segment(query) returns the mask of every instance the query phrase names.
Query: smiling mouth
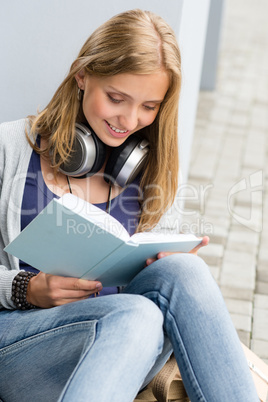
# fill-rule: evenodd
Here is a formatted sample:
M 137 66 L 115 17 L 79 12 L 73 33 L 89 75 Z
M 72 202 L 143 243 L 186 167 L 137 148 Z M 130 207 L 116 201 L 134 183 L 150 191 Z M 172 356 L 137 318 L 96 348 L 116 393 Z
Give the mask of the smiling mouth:
M 108 122 L 107 123 L 111 129 L 117 133 L 123 134 L 128 132 L 128 130 L 121 130 L 113 126 Z

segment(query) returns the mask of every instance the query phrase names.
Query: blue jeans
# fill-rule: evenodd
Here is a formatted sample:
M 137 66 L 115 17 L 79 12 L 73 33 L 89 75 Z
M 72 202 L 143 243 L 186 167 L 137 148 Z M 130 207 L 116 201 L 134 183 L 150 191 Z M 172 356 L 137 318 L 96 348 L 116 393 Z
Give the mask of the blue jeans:
M 147 267 L 127 286 L 122 294 L 105 296 L 72 303 L 49 309 L 39 309 L 27 311 L 0 311 L 0 397 L 5 402 L 80 402 L 132 402 L 139 390 L 152 379 L 165 363 L 173 349 L 180 368 L 184 384 L 191 401 L 224 402 L 255 402 L 259 401 L 236 333 L 219 290 L 203 260 L 191 254 L 176 254 L 159 260 Z

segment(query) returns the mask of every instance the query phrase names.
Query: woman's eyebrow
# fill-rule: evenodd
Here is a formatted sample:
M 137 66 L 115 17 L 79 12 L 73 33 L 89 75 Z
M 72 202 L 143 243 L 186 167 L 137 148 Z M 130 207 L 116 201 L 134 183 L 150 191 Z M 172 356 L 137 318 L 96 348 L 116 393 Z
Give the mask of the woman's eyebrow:
M 114 87 L 111 86 L 107 87 L 111 90 L 116 92 L 117 93 L 130 99 L 133 100 L 133 99 L 130 95 L 119 90 Z M 159 100 L 148 100 L 144 102 L 147 103 L 151 103 L 149 102 L 156 103 L 162 103 L 163 101 L 163 99 Z

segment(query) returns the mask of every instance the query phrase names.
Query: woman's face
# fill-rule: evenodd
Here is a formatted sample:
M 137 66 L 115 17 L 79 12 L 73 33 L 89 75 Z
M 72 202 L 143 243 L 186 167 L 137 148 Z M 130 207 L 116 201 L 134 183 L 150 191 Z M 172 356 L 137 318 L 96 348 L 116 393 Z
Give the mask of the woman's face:
M 121 145 L 127 137 L 139 130 L 151 124 L 155 119 L 161 104 L 169 87 L 169 79 L 166 71 L 162 71 L 148 75 L 124 74 L 120 74 L 109 77 L 98 77 L 86 75 L 81 71 L 76 77 L 80 89 L 84 90 L 83 103 L 83 112 L 89 124 L 101 140 L 109 146 L 115 147 Z

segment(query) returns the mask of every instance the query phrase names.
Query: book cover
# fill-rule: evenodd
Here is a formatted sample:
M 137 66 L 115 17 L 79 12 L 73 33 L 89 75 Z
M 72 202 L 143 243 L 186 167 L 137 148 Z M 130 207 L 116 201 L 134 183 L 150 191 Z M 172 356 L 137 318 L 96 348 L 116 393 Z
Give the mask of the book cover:
M 95 206 L 71 194 L 67 194 L 59 199 L 53 199 L 44 209 L 4 250 L 30 265 L 43 272 L 57 275 L 68 276 L 101 281 L 104 286 L 115 286 L 126 285 L 144 266 L 147 258 L 154 257 L 161 251 L 181 251 L 188 252 L 202 240 L 192 235 L 171 235 L 156 233 L 138 233 L 130 237 L 124 227 L 114 218 Z

